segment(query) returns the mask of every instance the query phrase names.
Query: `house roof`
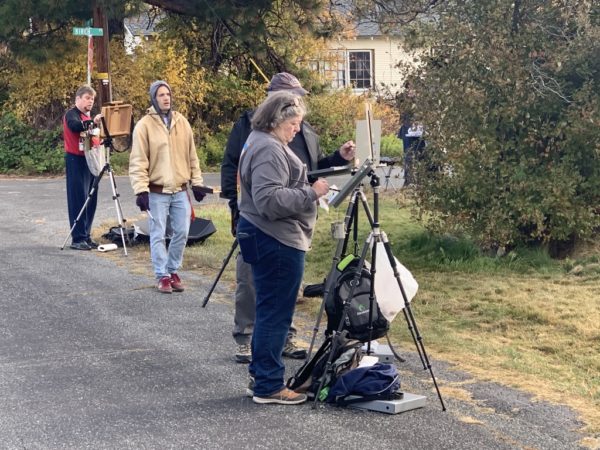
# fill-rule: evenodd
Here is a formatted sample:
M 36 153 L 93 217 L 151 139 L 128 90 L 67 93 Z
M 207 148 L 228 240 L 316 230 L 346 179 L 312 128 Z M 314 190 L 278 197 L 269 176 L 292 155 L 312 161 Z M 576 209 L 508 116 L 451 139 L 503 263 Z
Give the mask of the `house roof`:
M 361 37 L 380 36 L 384 35 L 380 28 L 379 24 L 369 21 L 358 21 L 355 25 L 355 29 L 357 36 Z
M 161 17 L 156 15 L 152 15 L 148 13 L 142 13 L 135 16 L 129 17 L 124 19 L 124 26 L 126 30 L 130 33 L 135 36 L 150 36 L 156 34 L 155 26 L 161 21 Z
M 356 37 L 371 37 L 392 36 L 401 34 L 397 26 L 384 26 L 385 31 L 382 30 L 382 26 L 374 18 L 372 13 L 365 11 L 360 11 L 355 8 L 351 0 L 335 0 L 333 4 L 334 10 L 350 19 L 350 28 L 356 33 Z

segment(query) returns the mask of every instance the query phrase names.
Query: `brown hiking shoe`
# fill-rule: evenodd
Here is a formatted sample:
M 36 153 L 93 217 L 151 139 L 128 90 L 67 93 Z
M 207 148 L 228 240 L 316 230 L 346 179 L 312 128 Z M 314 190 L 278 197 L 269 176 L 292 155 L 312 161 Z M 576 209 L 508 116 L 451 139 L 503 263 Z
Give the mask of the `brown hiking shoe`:
M 235 354 L 235 359 L 237 363 L 243 363 L 247 364 L 251 362 L 252 358 L 251 350 L 251 346 L 248 342 L 248 344 L 239 344 L 237 348 L 237 350 Z
M 253 396 L 253 402 L 260 404 L 273 404 L 294 405 L 303 403 L 307 400 L 307 396 L 304 394 L 297 393 L 287 388 L 284 388 L 280 391 L 275 393 L 270 396 L 266 397 Z
M 285 357 L 293 359 L 307 359 L 307 350 L 300 347 L 297 341 L 293 337 L 288 336 L 287 340 L 284 347 L 282 354 Z
M 171 279 L 169 276 L 164 276 L 159 279 L 159 281 L 157 287 L 158 291 L 162 293 L 165 293 L 172 294 Z
M 173 291 L 176 292 L 182 292 L 184 291 L 184 287 L 179 276 L 178 277 L 177 273 L 173 273 L 171 274 L 170 275 L 170 283 Z

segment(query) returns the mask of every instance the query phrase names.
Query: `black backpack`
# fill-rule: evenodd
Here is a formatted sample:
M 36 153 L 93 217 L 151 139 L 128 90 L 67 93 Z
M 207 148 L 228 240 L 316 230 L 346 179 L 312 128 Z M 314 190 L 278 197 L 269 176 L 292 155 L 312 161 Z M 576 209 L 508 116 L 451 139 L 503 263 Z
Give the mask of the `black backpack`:
M 196 218 L 190 222 L 190 225 L 186 245 L 188 246 L 197 243 L 202 243 L 209 237 L 217 231 L 212 221 L 208 219 Z M 137 220 L 134 226 L 135 232 L 135 242 L 150 242 L 150 228 L 148 218 Z M 169 218 L 167 222 L 166 236 L 165 241 L 168 246 L 172 232 Z
M 322 345 L 310 359 L 302 365 L 295 375 L 289 378 L 286 384 L 288 388 L 301 393 L 306 393 L 310 399 L 318 395 L 319 400 L 324 401 L 327 397 L 330 388 L 341 375 L 359 366 L 362 355 L 362 344 L 359 340 L 348 339 L 345 331 L 336 336 L 337 342 L 334 354 L 332 358 L 332 369 L 330 373 L 326 373 L 327 363 L 333 349 L 332 340 L 331 336 L 326 337 Z M 322 381 L 323 381 L 321 390 L 319 394 L 317 392 Z
M 371 334 L 369 336 L 369 317 L 371 278 L 370 271 L 363 266 L 358 280 L 358 284 L 355 288 L 349 306 L 343 329 L 348 331 L 349 338 L 365 342 L 383 337 L 389 329 L 389 323 L 381 313 L 375 298 L 373 299 L 372 326 Z M 358 267 L 359 258 L 350 255 L 338 264 L 337 280 L 334 288 L 326 300 L 325 307 L 328 319 L 326 334 L 330 334 L 338 329 L 344 310 L 344 303 L 349 296 Z
M 109 228 L 109 231 L 101 236 L 106 239 L 120 247 L 124 244 L 122 243 L 121 228 L 118 226 L 114 226 Z M 133 226 L 126 226 L 123 231 L 126 245 L 129 246 L 134 245 L 140 242 L 135 235 L 135 231 Z

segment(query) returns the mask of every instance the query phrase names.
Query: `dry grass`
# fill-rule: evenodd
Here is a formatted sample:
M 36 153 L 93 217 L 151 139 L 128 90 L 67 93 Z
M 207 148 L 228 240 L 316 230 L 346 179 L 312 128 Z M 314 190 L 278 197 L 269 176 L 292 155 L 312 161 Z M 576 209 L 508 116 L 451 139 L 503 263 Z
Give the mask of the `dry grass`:
M 421 272 L 414 275 L 421 281 L 419 292 L 413 304 L 413 310 L 427 346 L 438 357 L 452 362 L 483 380 L 492 380 L 529 391 L 546 400 L 568 405 L 576 409 L 587 424 L 587 431 L 596 432 L 600 430 L 600 297 L 600 284 L 593 276 L 588 279 L 567 275 L 538 276 L 513 274 L 496 277 L 484 274 L 436 273 Z M 406 343 L 411 340 L 399 319 L 393 325 L 393 335 L 396 340 Z

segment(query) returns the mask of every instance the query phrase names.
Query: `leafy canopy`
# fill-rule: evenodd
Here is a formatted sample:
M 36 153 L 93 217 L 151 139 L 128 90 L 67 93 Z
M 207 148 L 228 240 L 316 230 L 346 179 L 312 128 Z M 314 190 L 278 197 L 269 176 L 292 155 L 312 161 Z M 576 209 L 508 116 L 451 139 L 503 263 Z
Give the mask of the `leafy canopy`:
M 425 125 L 427 147 L 419 165 L 418 204 L 423 211 L 432 213 L 434 227 L 467 231 L 486 247 L 503 248 L 522 243 L 545 243 L 568 242 L 591 236 L 600 225 L 600 36 L 598 5 L 593 2 L 524 0 L 483 0 L 475 2 L 448 1 L 439 4 L 426 19 L 411 29 L 415 45 L 428 44 L 420 66 L 409 82 L 411 95 L 404 98 L 404 107 Z

